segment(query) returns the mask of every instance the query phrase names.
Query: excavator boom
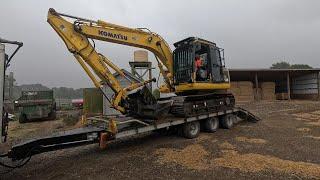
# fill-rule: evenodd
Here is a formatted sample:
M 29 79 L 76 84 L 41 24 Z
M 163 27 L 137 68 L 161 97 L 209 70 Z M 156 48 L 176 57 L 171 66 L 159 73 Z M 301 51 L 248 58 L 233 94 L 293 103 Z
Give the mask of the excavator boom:
M 173 89 L 172 81 L 173 63 L 172 51 L 169 46 L 163 38 L 157 34 L 143 28 L 130 28 L 109 23 L 100 20 L 96 21 L 77 17 L 56 12 L 54 9 L 49 9 L 48 16 L 48 21 L 51 25 L 65 42 L 70 52 L 75 53 L 73 52 L 83 51 L 82 56 L 84 59 L 88 59 L 90 54 L 90 59 L 98 59 L 96 54 L 91 52 L 93 48 L 88 39 L 93 39 L 130 46 L 146 49 L 154 53 L 157 60 L 160 71 L 164 78 L 166 84 L 169 89 Z M 121 74 L 118 68 L 108 60 L 105 62 L 111 67 Z M 72 24 L 61 17 L 66 17 L 76 19 Z M 97 74 L 103 71 L 96 65 L 92 64 Z M 110 86 L 118 86 L 115 84 Z

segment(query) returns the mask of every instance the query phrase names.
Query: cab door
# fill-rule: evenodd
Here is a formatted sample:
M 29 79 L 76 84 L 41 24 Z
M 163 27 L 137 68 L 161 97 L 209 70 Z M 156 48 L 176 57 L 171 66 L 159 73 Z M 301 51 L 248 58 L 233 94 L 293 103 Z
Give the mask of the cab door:
M 223 69 L 221 59 L 220 52 L 218 48 L 216 47 L 210 46 L 210 59 L 211 71 L 212 81 L 215 82 L 224 82 L 223 71 Z

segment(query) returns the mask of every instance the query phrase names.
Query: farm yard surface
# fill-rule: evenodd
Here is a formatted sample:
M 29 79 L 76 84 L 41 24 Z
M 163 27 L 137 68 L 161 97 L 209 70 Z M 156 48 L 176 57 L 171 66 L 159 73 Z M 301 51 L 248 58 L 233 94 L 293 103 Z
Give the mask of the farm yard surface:
M 107 150 L 100 150 L 98 145 L 90 145 L 76 148 L 57 151 L 34 156 L 27 165 L 4 175 L 0 179 L 107 179 L 196 179 L 278 179 L 320 179 L 320 102 L 314 101 L 261 101 L 248 104 L 244 103 L 240 105 L 257 115 L 264 120 L 257 123 L 240 122 L 231 130 L 220 129 L 215 133 L 201 133 L 197 139 L 187 139 L 174 135 L 161 135 L 154 133 L 119 141 L 109 144 Z M 12 122 L 9 133 L 11 142 L 21 141 L 21 137 L 29 138 L 35 136 L 71 128 L 70 126 L 66 126 L 62 120 L 28 123 L 20 125 L 16 122 Z M 8 147 L 0 146 L 2 150 Z M 1 171 L 6 171 L 2 167 Z

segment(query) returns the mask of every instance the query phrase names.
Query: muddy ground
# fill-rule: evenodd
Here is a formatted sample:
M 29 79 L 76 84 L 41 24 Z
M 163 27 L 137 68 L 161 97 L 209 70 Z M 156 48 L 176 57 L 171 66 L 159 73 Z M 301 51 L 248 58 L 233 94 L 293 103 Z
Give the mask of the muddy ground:
M 107 150 L 100 150 L 97 145 L 92 145 L 42 154 L 33 157 L 27 165 L 4 175 L 0 175 L 1 179 L 130 179 L 234 179 L 320 179 L 320 102 L 312 101 L 279 101 L 275 102 L 260 102 L 241 105 L 261 117 L 264 120 L 254 124 L 243 121 L 231 130 L 220 129 L 215 133 L 201 133 L 197 139 L 187 139 L 174 135 L 163 136 L 156 133 L 120 141 L 110 144 Z M 28 138 L 32 136 L 45 134 L 70 128 L 64 124 L 62 120 L 55 121 L 28 123 L 24 125 L 15 124 L 10 127 L 11 142 L 20 141 L 22 135 Z M 6 169 L 0 168 L 0 172 Z

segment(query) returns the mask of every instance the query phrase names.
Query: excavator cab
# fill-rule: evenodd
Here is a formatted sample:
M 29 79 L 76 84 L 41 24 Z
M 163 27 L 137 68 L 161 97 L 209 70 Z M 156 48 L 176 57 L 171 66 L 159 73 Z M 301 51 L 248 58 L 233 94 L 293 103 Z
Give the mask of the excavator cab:
M 202 39 L 194 37 L 190 37 L 175 43 L 174 45 L 176 48 L 173 53 L 173 59 L 174 83 L 175 85 L 195 83 L 229 83 L 229 75 L 228 71 L 225 67 L 224 59 L 223 54 L 223 49 L 218 48 L 215 43 Z M 200 56 L 201 62 L 201 67 L 196 67 L 195 62 L 196 56 Z

